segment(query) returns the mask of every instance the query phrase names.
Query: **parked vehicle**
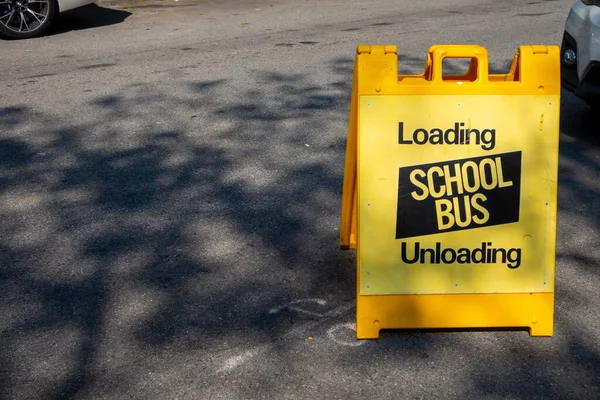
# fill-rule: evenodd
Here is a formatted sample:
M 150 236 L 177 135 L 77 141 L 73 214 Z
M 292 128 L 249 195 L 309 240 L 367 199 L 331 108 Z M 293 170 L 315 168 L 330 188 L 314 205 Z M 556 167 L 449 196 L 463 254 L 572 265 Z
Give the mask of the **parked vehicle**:
M 70 10 L 95 2 L 95 0 L 0 0 L 0 37 L 7 39 L 22 39 L 35 37 L 44 33 L 53 22 L 58 14 Z
M 562 87 L 584 100 L 589 106 L 600 107 L 600 0 L 578 0 L 573 5 L 566 20 L 561 49 L 562 60 L 561 67 L 561 75 Z

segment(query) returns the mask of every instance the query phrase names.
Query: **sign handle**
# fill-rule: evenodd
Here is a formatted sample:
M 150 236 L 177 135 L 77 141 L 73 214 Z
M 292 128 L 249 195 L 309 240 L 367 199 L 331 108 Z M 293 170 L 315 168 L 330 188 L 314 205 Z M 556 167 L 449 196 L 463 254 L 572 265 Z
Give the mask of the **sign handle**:
M 488 56 L 487 51 L 484 47 L 471 45 L 437 45 L 430 48 L 429 53 L 432 61 L 432 80 L 437 83 L 441 83 L 445 81 L 450 81 L 455 84 L 457 80 L 466 83 L 484 83 L 488 81 Z M 469 71 L 463 75 L 451 75 L 443 76 L 442 63 L 445 58 L 455 58 L 472 59 Z

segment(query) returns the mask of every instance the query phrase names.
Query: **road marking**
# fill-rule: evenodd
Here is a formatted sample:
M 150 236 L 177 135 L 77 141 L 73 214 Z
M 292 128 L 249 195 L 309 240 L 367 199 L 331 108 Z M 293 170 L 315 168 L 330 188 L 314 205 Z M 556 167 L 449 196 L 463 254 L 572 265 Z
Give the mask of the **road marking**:
M 324 315 L 322 314 L 311 311 L 305 310 L 301 308 L 293 306 L 296 304 L 303 303 L 307 303 L 311 302 L 316 303 L 322 306 L 326 306 L 326 300 L 313 298 L 309 298 L 311 299 L 306 299 L 296 300 L 277 307 L 272 308 L 267 312 L 270 314 L 275 314 L 280 312 L 283 310 L 287 309 L 306 314 L 321 317 Z
M 362 340 L 353 340 L 351 341 L 342 339 L 338 339 L 335 334 L 341 329 L 354 332 L 353 336 L 355 339 L 356 325 L 357 324 L 349 322 L 351 323 L 343 323 L 335 325 L 327 331 L 327 335 L 329 339 L 338 344 L 350 347 L 357 347 L 362 345 L 366 342 Z
M 259 349 L 255 348 L 247 351 L 239 355 L 229 358 L 221 368 L 216 372 L 222 372 L 233 369 L 242 364 L 251 358 L 259 354 Z
M 345 313 L 355 308 L 355 303 L 348 303 L 340 306 L 319 316 L 319 319 L 308 322 L 288 331 L 273 342 L 268 343 L 256 346 L 237 355 L 228 358 L 216 372 L 219 373 L 230 371 L 240 366 L 252 358 L 257 356 L 267 351 L 277 342 L 295 338 L 305 338 L 308 331 L 331 320 L 332 319 Z M 302 302 L 316 302 L 321 305 L 325 305 L 325 301 L 320 299 L 305 299 L 292 302 L 282 306 L 270 309 L 267 313 L 272 314 L 282 311 L 282 309 L 289 308 L 289 304 L 296 304 Z M 338 343 L 340 342 L 334 339 L 334 342 Z M 347 345 L 344 341 L 343 344 Z

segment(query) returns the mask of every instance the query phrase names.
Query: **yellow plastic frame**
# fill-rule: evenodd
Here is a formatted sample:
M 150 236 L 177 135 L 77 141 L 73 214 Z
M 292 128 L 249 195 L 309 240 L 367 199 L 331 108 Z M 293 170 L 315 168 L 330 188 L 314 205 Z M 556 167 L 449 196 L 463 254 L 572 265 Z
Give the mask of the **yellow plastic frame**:
M 558 47 L 538 45 L 520 46 L 514 56 L 510 71 L 505 74 L 489 74 L 487 51 L 483 47 L 471 45 L 435 45 L 428 50 L 423 73 L 416 75 L 398 75 L 398 61 L 396 45 L 360 45 L 357 49 L 353 79 L 350 116 L 349 120 L 344 174 L 340 228 L 340 249 L 357 249 L 357 285 L 356 334 L 359 339 L 379 338 L 380 329 L 429 328 L 463 328 L 528 327 L 531 336 L 553 336 L 554 286 L 550 292 L 540 293 L 408 295 L 360 295 L 360 239 L 357 227 L 360 221 L 357 199 L 359 184 L 357 166 L 359 162 L 358 146 L 359 134 L 358 129 L 359 97 L 365 95 L 424 95 L 456 94 L 456 79 L 465 81 L 460 90 L 460 94 L 469 95 L 500 93 L 506 95 L 522 95 L 541 94 L 555 96 L 558 105 L 560 101 L 560 59 Z M 474 60 L 466 74 L 461 76 L 442 76 L 441 66 L 443 58 L 470 58 Z M 552 211 L 556 214 L 556 201 Z M 556 249 L 553 241 L 551 250 Z

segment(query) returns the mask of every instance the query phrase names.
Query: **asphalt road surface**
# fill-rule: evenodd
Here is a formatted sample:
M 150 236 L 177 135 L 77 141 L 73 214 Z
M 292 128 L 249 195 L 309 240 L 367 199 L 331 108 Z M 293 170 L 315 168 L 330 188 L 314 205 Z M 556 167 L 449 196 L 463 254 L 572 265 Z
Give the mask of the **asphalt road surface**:
M 552 338 L 531 338 L 527 331 L 383 331 L 378 341 L 354 340 L 355 252 L 338 249 L 341 191 L 354 53 L 358 44 L 390 43 L 398 46 L 401 72 L 420 73 L 428 46 L 439 43 L 477 43 L 489 49 L 491 70 L 506 71 L 519 44 L 559 44 L 571 1 L 478 1 L 338 0 L 280 1 L 251 0 L 163 4 L 160 8 L 111 9 L 95 6 L 65 15 L 46 37 L 0 45 L 0 399 L 598 399 L 600 390 L 600 139 L 596 118 L 582 101 L 562 92 L 555 332 Z

